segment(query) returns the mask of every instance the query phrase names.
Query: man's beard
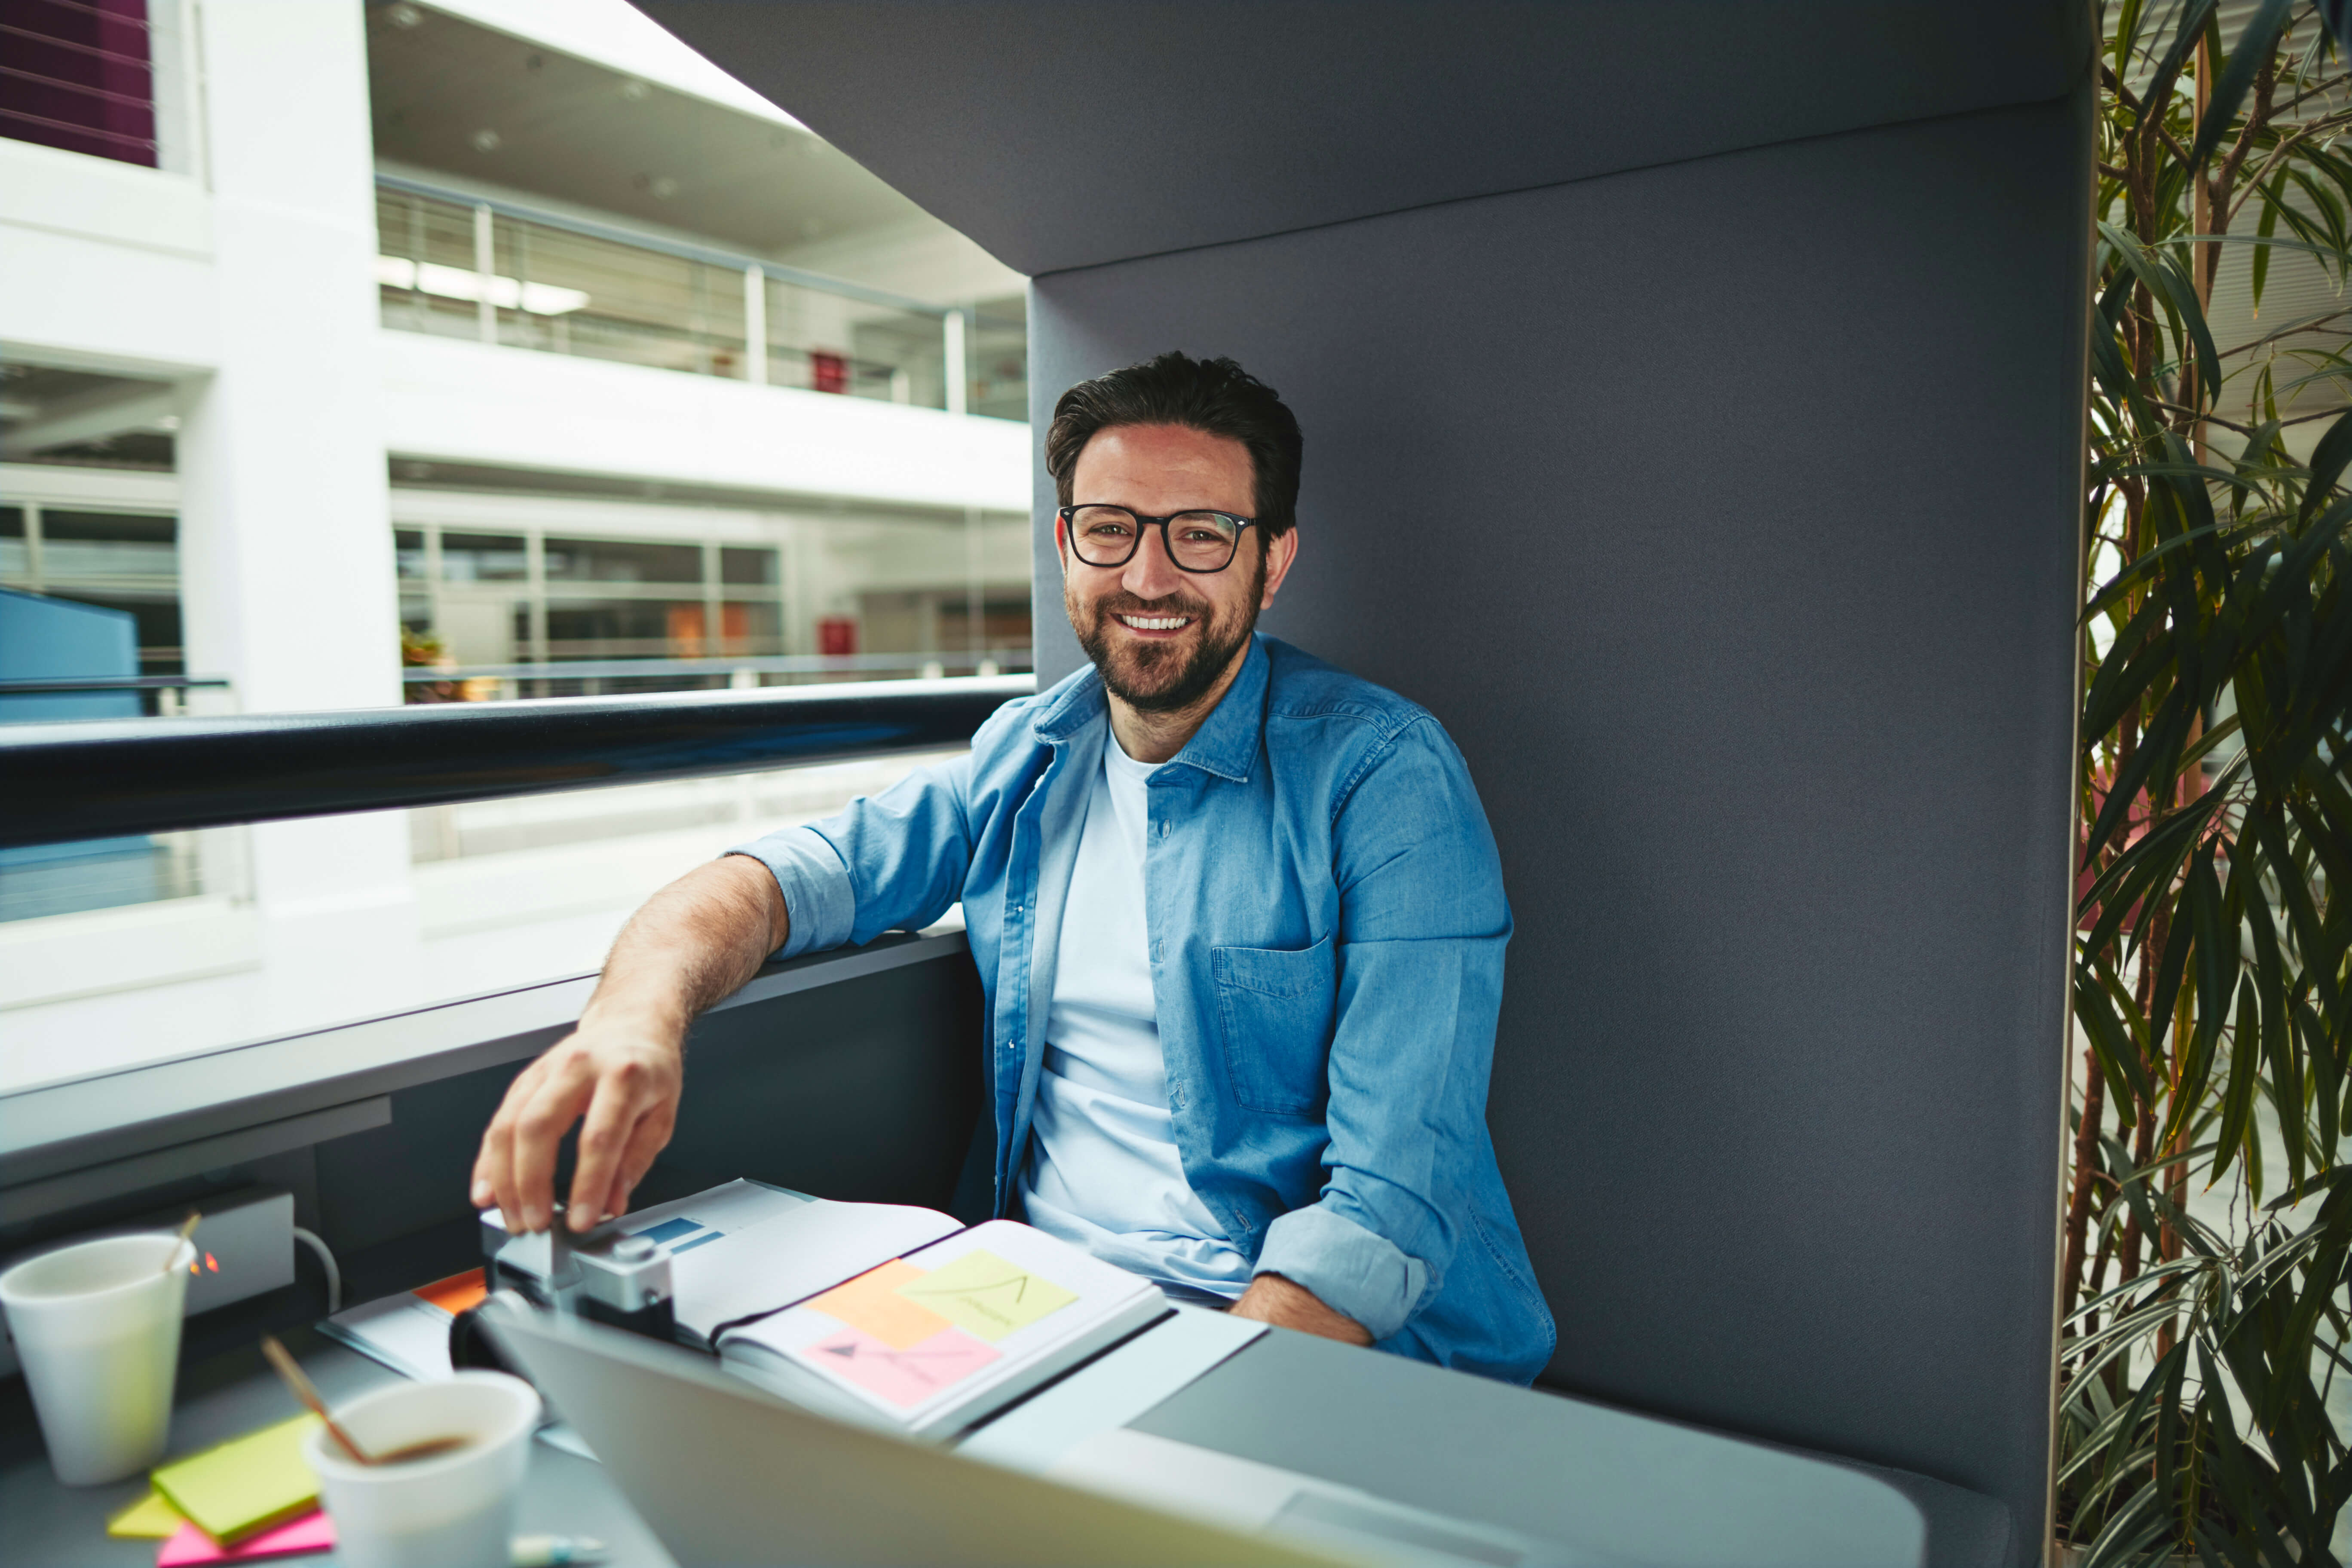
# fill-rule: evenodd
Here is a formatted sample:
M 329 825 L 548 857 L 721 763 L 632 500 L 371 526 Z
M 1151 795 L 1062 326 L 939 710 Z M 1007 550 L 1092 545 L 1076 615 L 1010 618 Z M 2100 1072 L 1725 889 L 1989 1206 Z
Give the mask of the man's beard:
M 1072 587 L 1066 586 L 1066 609 L 1080 642 L 1109 692 L 1141 712 L 1168 712 L 1184 710 L 1205 695 L 1252 636 L 1263 594 L 1266 564 L 1260 557 L 1241 610 L 1221 621 L 1206 603 L 1180 593 L 1147 602 L 1122 591 L 1088 603 L 1080 601 Z M 1189 657 L 1179 643 L 1129 642 L 1113 647 L 1112 616 L 1118 612 L 1138 616 L 1192 616 L 1197 631 Z

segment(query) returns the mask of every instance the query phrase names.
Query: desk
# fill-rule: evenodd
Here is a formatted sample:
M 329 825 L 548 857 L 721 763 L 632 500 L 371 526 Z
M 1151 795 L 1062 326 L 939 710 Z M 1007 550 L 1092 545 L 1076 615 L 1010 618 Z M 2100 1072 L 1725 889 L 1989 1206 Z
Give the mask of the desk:
M 1823 1459 L 1276 1331 L 1131 1424 L 1139 1430 L 1276 1465 L 1458 1517 L 1487 1521 L 1540 1537 L 1612 1544 L 1652 1563 L 1753 1563 L 1776 1519 L 1797 1518 L 1862 1475 L 1895 1487 L 1927 1520 L 1928 1564 L 1990 1568 L 2008 1560 L 2008 1511 L 1993 1500 L 1909 1475 Z M 155 1542 L 107 1539 L 104 1519 L 144 1490 L 144 1478 L 105 1488 L 63 1489 L 52 1480 L 21 1384 L 0 1423 L 0 1563 L 152 1565 Z M 518 1529 L 597 1537 L 612 1544 L 614 1568 L 675 1568 L 670 1559 L 593 1464 L 535 1444 Z M 289 1415 L 290 1400 L 255 1352 L 238 1352 L 184 1368 L 173 1451 L 188 1451 Z M 287 1337 L 331 1402 L 344 1400 L 396 1376 L 347 1349 L 306 1332 Z M 288 1562 L 329 1564 L 323 1555 Z
M 0 1426 L 0 1563 L 35 1568 L 153 1568 L 157 1542 L 107 1538 L 106 1518 L 148 1489 L 144 1476 L 106 1487 L 61 1488 L 52 1477 L 21 1381 L 14 1383 Z M 520 1531 L 587 1535 L 610 1543 L 615 1568 L 674 1568 L 672 1562 L 593 1463 L 534 1442 L 517 1528 Z M 299 1413 L 294 1402 L 256 1350 L 243 1350 L 183 1367 L 172 1436 L 174 1457 Z M 398 1374 L 307 1330 L 282 1335 L 331 1405 L 397 1379 Z M 334 1553 L 279 1560 L 291 1568 L 334 1563 Z

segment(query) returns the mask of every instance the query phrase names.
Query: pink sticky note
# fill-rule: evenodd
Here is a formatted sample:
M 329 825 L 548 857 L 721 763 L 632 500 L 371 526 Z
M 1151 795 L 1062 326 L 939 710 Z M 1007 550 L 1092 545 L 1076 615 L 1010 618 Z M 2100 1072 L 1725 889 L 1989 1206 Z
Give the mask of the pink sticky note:
M 331 1550 L 337 1542 L 332 1521 L 323 1510 L 318 1510 L 263 1531 L 233 1547 L 222 1548 L 193 1523 L 185 1523 L 159 1547 L 156 1568 L 192 1568 L 195 1564 L 236 1563 Z
M 856 1329 L 848 1329 L 808 1346 L 798 1353 L 810 1363 L 841 1376 L 900 1406 L 915 1406 L 999 1358 L 998 1351 L 957 1329 L 947 1329 L 908 1348 L 898 1348 Z

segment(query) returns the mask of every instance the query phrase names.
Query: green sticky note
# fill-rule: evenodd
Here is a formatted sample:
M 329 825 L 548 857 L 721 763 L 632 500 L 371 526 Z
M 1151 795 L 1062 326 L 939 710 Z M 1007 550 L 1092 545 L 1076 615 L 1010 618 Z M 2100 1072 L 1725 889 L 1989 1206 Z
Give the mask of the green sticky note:
M 183 1517 L 158 1494 L 151 1490 L 142 1499 L 115 1513 L 108 1520 L 107 1531 L 109 1537 L 136 1539 L 167 1539 L 175 1534 L 184 1521 Z
M 229 1545 L 270 1526 L 306 1512 L 316 1504 L 320 1485 L 300 1453 L 301 1439 L 319 1422 L 308 1413 L 155 1469 L 152 1479 L 157 1493 L 221 1545 Z
M 984 1340 L 994 1342 L 1078 1300 L 1076 1294 L 985 1250 L 974 1249 L 920 1278 L 898 1286 L 898 1294 L 950 1320 Z

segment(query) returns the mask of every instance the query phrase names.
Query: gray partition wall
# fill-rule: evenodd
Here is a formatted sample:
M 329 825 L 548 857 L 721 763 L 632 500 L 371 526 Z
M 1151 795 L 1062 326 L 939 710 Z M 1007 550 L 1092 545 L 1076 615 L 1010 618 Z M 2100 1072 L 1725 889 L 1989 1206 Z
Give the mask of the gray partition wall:
M 652 0 L 647 10 L 1034 280 L 1030 308 L 1034 421 L 1068 383 L 1167 348 L 1233 355 L 1286 395 L 1307 430 L 1299 563 L 1265 628 L 1428 705 L 1465 752 L 1498 838 L 1517 921 L 1489 1118 L 1560 1339 L 1548 1384 L 1922 1473 L 1994 1495 L 2011 1509 L 2020 1559 L 2038 1554 L 2046 1503 L 2064 1034 L 2090 143 L 2088 7 L 2021 0 L 1951 5 L 758 5 Z M 1042 679 L 1075 668 L 1039 471 L 1036 604 Z

